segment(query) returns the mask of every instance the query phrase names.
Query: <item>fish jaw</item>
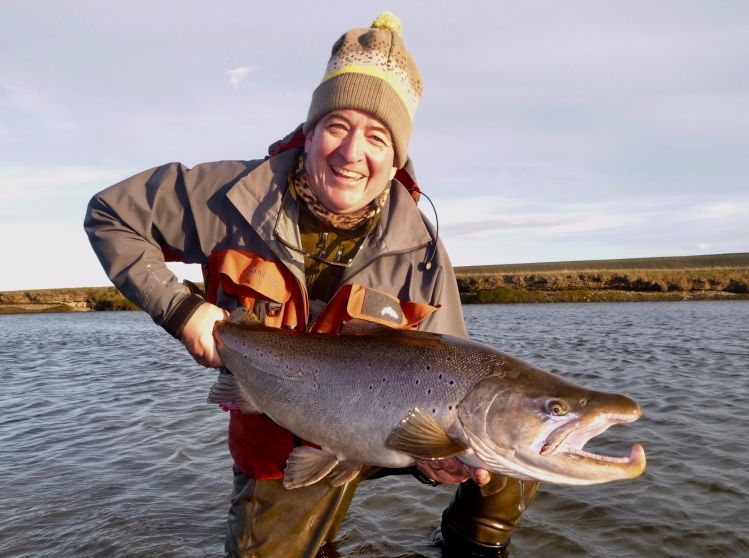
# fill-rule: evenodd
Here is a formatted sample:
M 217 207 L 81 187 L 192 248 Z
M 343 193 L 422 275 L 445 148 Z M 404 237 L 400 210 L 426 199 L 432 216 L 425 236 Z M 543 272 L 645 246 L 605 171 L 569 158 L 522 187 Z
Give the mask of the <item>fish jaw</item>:
M 638 419 L 643 414 L 638 405 L 632 401 L 630 412 L 615 412 L 587 415 L 576 418 L 554 429 L 544 441 L 537 453 L 539 459 L 547 458 L 554 461 L 556 469 L 564 469 L 571 482 L 575 477 L 579 480 L 569 484 L 591 484 L 616 480 L 635 478 L 644 472 L 646 465 L 645 453 L 641 444 L 635 443 L 631 447 L 628 455 L 619 457 L 594 453 L 584 449 L 585 443 L 604 432 L 613 425 L 630 423 Z M 594 479 L 594 482 L 586 482 Z
M 494 445 L 486 433 L 473 432 L 464 427 L 474 454 L 483 465 L 473 464 L 473 466 L 482 466 L 496 473 L 520 479 L 547 482 L 560 485 L 581 486 L 634 478 L 639 476 L 645 471 L 646 461 L 643 447 L 639 444 L 633 444 L 627 457 L 618 457 L 596 454 L 583 449 L 583 445 L 573 441 L 586 437 L 586 441 L 593 437 L 588 430 L 584 436 L 571 434 L 566 441 L 550 451 L 543 437 L 535 444 L 510 448 Z

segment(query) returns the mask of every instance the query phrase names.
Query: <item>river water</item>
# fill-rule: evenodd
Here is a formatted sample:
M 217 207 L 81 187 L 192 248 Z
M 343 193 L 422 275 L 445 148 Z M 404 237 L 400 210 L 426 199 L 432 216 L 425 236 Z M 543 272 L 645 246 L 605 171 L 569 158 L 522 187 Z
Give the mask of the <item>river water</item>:
M 204 401 L 215 374 L 193 363 L 179 344 L 140 313 L 108 313 L 0 316 L 0 557 L 197 557 L 222 555 L 224 520 L 230 488 L 231 466 L 225 442 L 226 415 Z M 611 429 L 593 447 L 608 453 L 625 454 L 631 442 L 643 442 L 648 458 L 648 471 L 639 479 L 581 488 L 544 485 L 513 536 L 511 557 L 736 557 L 749 555 L 749 302 L 672 302 L 648 303 L 469 306 L 464 309 L 469 332 L 475 338 L 583 384 L 630 395 L 641 403 L 646 415 L 636 423 Z M 427 540 L 451 494 L 450 487 L 429 488 L 406 476 L 366 482 L 359 490 L 331 556 L 393 558 L 442 556 Z

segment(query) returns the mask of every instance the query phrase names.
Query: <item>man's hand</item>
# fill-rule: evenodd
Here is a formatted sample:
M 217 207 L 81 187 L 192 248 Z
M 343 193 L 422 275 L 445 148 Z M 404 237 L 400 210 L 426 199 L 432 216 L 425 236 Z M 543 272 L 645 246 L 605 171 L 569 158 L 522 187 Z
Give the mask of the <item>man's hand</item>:
M 474 468 L 465 464 L 456 458 L 453 457 L 444 459 L 423 461 L 417 460 L 416 465 L 420 472 L 427 477 L 433 480 L 444 484 L 459 483 L 471 478 L 480 486 L 488 483 L 491 477 L 491 473 L 485 469 L 479 468 Z
M 208 302 L 201 304 L 190 318 L 184 328 L 180 337 L 181 341 L 196 362 L 206 367 L 213 368 L 223 367 L 223 363 L 216 349 L 215 341 L 213 337 L 213 329 L 215 322 L 229 319 L 229 312 Z

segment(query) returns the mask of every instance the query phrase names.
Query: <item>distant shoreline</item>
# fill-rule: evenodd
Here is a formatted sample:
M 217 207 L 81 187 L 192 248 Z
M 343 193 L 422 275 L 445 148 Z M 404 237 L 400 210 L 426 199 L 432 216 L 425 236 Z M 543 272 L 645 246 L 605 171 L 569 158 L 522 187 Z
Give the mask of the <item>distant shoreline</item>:
M 649 301 L 662 300 L 749 300 L 749 252 L 698 256 L 556 262 L 456 267 L 455 272 L 462 302 L 466 304 L 477 303 L 585 302 Z M 85 287 L 79 288 L 14 291 L 0 291 L 0 314 L 103 311 L 114 310 L 138 310 L 137 306 L 126 299 L 113 287 Z
M 574 302 L 602 302 L 670 300 L 738 300 L 749 299 L 749 252 L 700 256 L 576 261 L 484 266 L 456 267 L 456 275 L 462 303 Z

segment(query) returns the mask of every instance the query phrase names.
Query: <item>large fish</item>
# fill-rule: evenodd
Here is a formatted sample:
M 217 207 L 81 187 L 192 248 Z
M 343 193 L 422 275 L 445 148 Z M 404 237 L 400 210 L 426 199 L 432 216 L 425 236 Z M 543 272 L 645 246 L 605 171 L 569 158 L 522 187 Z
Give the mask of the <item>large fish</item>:
M 638 404 L 626 396 L 587 389 L 478 342 L 436 334 L 385 329 L 372 333 L 331 335 L 305 334 L 219 321 L 214 330 L 218 351 L 231 374 L 221 372 L 208 401 L 236 407 L 245 412 L 263 413 L 294 434 L 321 447 L 297 447 L 288 459 L 283 482 L 288 489 L 308 485 L 325 478 L 335 486 L 353 479 L 364 464 L 388 467 L 407 467 L 417 459 L 430 460 L 454 456 L 470 466 L 481 467 L 503 476 L 568 485 L 585 485 L 637 477 L 645 470 L 645 455 L 642 446 L 634 443 L 627 457 L 608 457 L 583 450 L 585 443 L 614 424 L 633 422 L 642 414 Z

